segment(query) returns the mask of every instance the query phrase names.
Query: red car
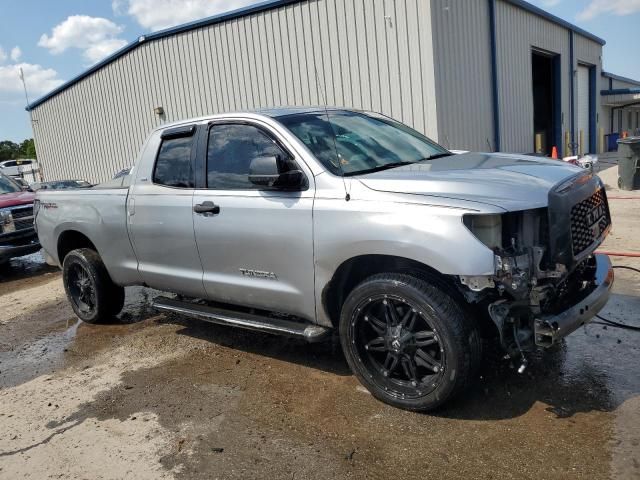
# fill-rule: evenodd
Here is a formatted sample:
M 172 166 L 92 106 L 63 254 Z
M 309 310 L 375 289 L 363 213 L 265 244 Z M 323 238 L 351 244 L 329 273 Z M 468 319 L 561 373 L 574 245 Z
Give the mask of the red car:
M 0 264 L 6 263 L 13 258 L 33 253 L 41 249 L 34 227 L 33 217 L 35 194 L 30 191 L 26 191 L 10 177 L 0 174 Z

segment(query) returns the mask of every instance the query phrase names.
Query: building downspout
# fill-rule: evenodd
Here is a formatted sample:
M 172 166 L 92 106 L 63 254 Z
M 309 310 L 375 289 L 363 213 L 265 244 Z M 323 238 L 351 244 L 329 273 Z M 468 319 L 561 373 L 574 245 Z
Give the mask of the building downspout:
M 598 100 L 596 91 L 597 73 L 597 67 L 594 65 L 589 67 L 589 140 L 588 151 L 591 153 L 597 153 L 597 125 L 599 121 L 599 113 L 596 104 Z
M 572 155 L 576 155 L 575 130 L 575 94 L 574 61 L 574 32 L 569 29 L 569 45 L 570 67 L 569 71 L 570 93 L 570 127 L 571 149 Z
M 614 115 L 617 108 L 620 108 L 618 107 L 612 107 L 610 111 L 610 133 L 613 133 L 614 131 Z
M 499 91 L 498 86 L 498 69 L 497 62 L 496 39 L 496 31 L 495 0 L 488 0 L 489 10 L 490 43 L 491 61 L 492 102 L 494 139 L 494 151 L 501 151 L 500 118 Z

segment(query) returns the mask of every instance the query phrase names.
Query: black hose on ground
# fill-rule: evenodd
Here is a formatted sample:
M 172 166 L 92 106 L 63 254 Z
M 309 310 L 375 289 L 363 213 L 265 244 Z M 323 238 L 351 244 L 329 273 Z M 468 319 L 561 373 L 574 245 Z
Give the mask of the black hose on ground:
M 626 324 L 610 320 L 600 315 L 595 316 L 603 322 L 593 322 L 591 323 L 609 326 L 616 328 L 619 328 L 634 331 L 640 331 L 640 327 Z M 622 266 L 613 266 L 614 269 L 618 268 L 619 269 L 625 269 L 640 273 L 640 269 L 632 267 L 626 266 Z
M 639 269 L 632 267 L 619 265 L 617 266 L 613 266 L 614 269 L 625 269 L 630 270 L 635 272 L 640 273 L 640 269 Z
M 615 328 L 619 328 L 634 331 L 640 331 L 640 327 L 621 323 L 613 321 L 599 315 L 596 315 L 597 318 L 601 320 L 601 322 L 590 322 L 593 324 L 597 324 L 614 327 Z

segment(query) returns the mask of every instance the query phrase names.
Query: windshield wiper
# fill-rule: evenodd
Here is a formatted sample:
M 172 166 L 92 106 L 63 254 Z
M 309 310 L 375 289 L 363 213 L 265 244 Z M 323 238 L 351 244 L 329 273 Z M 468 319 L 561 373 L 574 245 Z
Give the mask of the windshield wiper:
M 440 158 L 454 155 L 453 153 L 449 152 L 444 152 L 442 153 L 438 153 L 424 158 L 419 162 L 432 160 Z
M 442 152 L 424 158 L 418 161 L 402 161 L 394 162 L 367 169 L 351 172 L 346 172 L 343 176 L 351 176 L 372 173 L 381 171 L 402 166 L 420 163 L 422 162 L 453 155 L 453 153 L 449 152 Z
M 412 161 L 400 161 L 398 162 L 394 162 L 367 169 L 350 172 L 345 173 L 344 176 L 349 176 L 365 174 L 377 172 L 385 170 L 402 166 L 409 165 L 416 163 Z

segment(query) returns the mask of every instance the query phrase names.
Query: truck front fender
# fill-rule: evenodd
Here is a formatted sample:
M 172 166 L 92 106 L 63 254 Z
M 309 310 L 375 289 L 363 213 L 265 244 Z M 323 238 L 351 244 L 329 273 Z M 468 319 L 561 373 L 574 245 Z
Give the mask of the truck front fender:
M 464 209 L 425 205 L 362 201 L 350 201 L 345 208 L 345 202 L 318 199 L 314 207 L 314 230 L 316 293 L 316 316 L 320 324 L 330 326 L 331 321 L 327 312 L 321 306 L 322 293 L 342 263 L 366 254 L 372 258 L 390 256 L 409 260 L 444 275 L 492 275 L 494 271 L 494 253 L 476 239 L 461 221 Z

